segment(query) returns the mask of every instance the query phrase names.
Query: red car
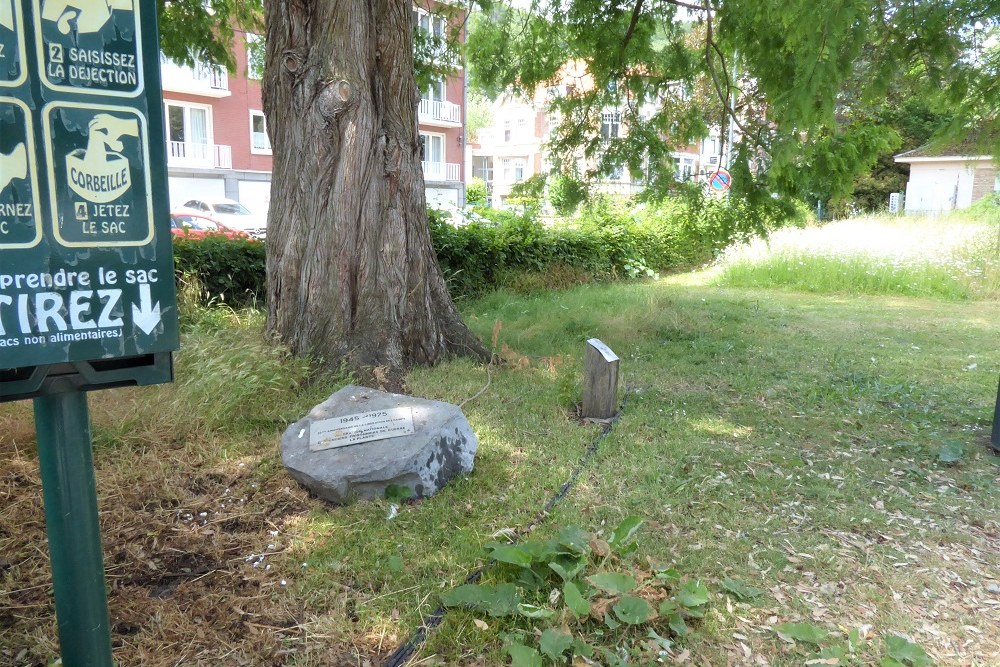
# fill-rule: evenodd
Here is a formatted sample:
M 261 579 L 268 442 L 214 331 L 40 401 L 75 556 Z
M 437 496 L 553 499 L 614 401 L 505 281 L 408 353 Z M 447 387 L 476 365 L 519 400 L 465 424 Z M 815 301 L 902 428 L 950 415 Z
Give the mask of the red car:
M 214 234 L 222 234 L 229 238 L 241 238 L 250 239 L 249 235 L 243 231 L 231 229 L 209 218 L 195 214 L 181 213 L 171 213 L 171 233 L 175 236 L 189 238 L 202 238 Z

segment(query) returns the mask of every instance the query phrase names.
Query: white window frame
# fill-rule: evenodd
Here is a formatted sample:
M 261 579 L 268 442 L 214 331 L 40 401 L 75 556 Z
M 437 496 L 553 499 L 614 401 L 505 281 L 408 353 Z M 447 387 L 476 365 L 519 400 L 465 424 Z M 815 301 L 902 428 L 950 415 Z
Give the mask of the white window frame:
M 249 109 L 250 150 L 251 154 L 260 155 L 272 155 L 273 153 L 269 135 L 267 131 L 267 121 L 263 111 L 259 110 Z M 264 136 L 266 148 L 256 148 L 254 141 L 254 117 L 260 116 L 264 124 Z
M 444 38 L 447 30 L 447 22 L 444 17 L 433 14 L 422 8 L 414 7 L 412 10 L 412 14 L 416 27 L 425 33 Z M 423 26 L 426 18 L 427 26 Z
M 441 142 L 441 159 L 439 163 L 428 159 L 426 147 L 423 156 L 421 156 L 421 162 L 431 163 L 444 165 L 447 161 L 446 136 L 444 133 L 427 132 L 422 130 L 419 133 L 421 140 L 425 137 L 432 138 L 440 138 Z
M 607 141 L 621 137 L 622 112 L 602 112 L 601 135 L 603 140 Z M 607 126 L 607 131 L 604 130 Z
M 164 100 L 165 139 L 169 142 L 173 141 L 170 135 L 170 116 L 169 107 L 176 107 L 184 109 L 184 121 L 185 135 L 189 135 L 190 121 L 190 110 L 195 109 L 204 110 L 206 113 L 206 145 L 210 146 L 214 144 L 214 135 L 213 106 L 188 102 L 183 102 L 171 100 Z M 192 141 L 186 141 L 182 143 L 196 143 Z
M 434 81 L 421 91 L 421 98 L 426 101 L 435 102 L 447 102 L 447 81 L 445 78 L 441 78 Z M 433 94 L 435 89 L 436 87 L 440 95 L 440 99 L 435 99 Z

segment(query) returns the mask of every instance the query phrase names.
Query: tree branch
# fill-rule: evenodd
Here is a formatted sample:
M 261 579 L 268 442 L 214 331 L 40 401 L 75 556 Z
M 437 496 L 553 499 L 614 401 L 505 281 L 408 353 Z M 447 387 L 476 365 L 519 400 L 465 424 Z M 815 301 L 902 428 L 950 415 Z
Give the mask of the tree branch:
M 625 51 L 633 35 L 640 17 L 644 0 L 637 0 L 632 13 L 630 24 L 624 37 L 619 60 L 623 60 Z
M 711 5 L 709 0 L 705 0 L 704 5 L 700 9 L 706 12 L 706 38 L 705 59 L 707 67 L 710 73 L 713 84 L 727 114 L 745 136 L 752 136 L 752 132 L 741 123 L 730 101 L 729 93 L 732 87 L 732 83 L 727 70 L 724 56 L 714 39 Z M 718 55 L 721 61 L 726 81 L 726 92 L 724 93 L 718 79 L 712 56 L 713 50 Z

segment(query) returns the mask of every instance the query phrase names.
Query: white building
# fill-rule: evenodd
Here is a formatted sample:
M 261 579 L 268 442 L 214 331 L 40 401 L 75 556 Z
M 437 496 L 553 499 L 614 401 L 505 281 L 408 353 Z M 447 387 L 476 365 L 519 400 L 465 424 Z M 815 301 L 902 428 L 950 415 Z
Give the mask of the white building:
M 906 188 L 905 201 L 905 213 L 933 213 L 965 208 L 998 189 L 997 171 L 991 156 L 968 154 L 973 151 L 956 150 L 952 147 L 933 148 L 925 146 L 896 156 L 895 162 L 910 164 L 910 173 Z

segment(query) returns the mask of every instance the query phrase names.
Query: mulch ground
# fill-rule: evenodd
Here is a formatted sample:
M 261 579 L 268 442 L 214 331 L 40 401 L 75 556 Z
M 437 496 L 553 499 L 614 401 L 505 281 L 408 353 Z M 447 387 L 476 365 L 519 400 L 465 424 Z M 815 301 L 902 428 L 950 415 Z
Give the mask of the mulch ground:
M 98 449 L 95 462 L 114 655 L 123 666 L 238 665 L 377 665 L 380 651 L 356 641 L 348 628 L 324 637 L 308 636 L 307 618 L 322 610 L 322 601 L 308 609 L 286 589 L 283 576 L 302 565 L 294 560 L 284 529 L 321 504 L 301 489 L 289 487 L 287 477 L 255 473 L 264 457 L 251 457 L 209 466 L 187 446 L 152 445 L 120 451 Z M 0 665 L 46 666 L 58 655 L 58 640 L 34 430 L 29 402 L 0 409 Z

